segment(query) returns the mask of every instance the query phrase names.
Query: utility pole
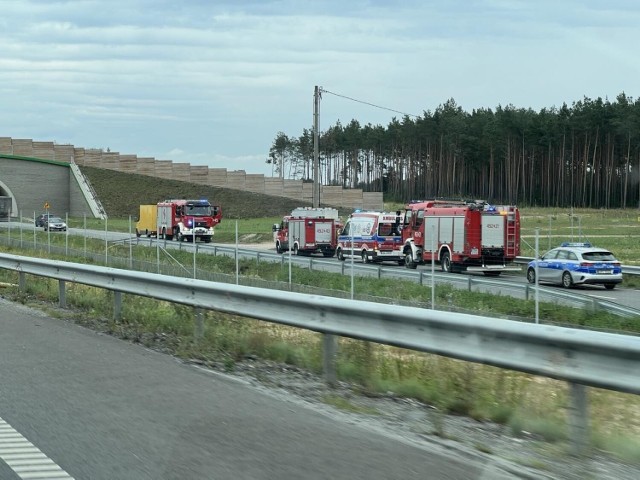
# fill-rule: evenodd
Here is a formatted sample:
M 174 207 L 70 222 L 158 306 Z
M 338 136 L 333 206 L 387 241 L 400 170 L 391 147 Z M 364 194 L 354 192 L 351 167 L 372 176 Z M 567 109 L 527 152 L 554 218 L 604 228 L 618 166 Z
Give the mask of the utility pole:
M 319 103 L 321 92 L 321 87 L 315 86 L 314 93 L 314 103 L 313 124 L 314 146 L 313 169 L 313 197 L 312 206 L 316 208 L 320 207 L 320 188 L 319 165 Z

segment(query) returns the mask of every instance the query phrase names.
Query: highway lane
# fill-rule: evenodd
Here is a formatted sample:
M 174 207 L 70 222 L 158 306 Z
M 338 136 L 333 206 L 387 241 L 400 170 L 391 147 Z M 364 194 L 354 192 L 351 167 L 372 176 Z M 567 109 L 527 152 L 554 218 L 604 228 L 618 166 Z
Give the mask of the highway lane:
M 467 288 L 472 278 L 473 290 L 509 296 L 520 299 L 525 299 L 525 286 L 529 285 L 525 275 L 524 265 L 521 272 L 505 272 L 499 277 L 487 277 L 480 273 L 473 273 L 467 272 L 451 274 L 442 272 L 439 265 L 434 265 L 435 283 L 445 282 L 450 283 L 458 288 Z M 610 302 L 635 309 L 640 311 L 640 296 L 637 289 L 622 288 L 618 286 L 615 290 L 607 290 L 599 285 L 579 285 L 569 290 L 558 286 L 541 284 L 541 289 L 562 294 L 576 294 Z M 416 270 L 412 270 L 389 263 L 363 265 L 361 260 L 357 259 L 353 261 L 354 275 L 402 279 L 417 272 L 424 272 L 423 284 L 430 285 L 432 268 L 431 264 L 418 266 Z M 324 258 L 320 256 L 314 256 L 314 269 L 350 275 L 351 259 L 346 259 L 343 263 L 336 258 Z M 292 260 L 295 265 L 299 263 L 303 266 L 308 266 L 309 257 L 298 258 L 294 256 Z M 275 247 L 270 245 L 266 251 L 263 246 L 259 251 L 273 253 L 276 258 Z M 215 247 L 211 246 L 200 246 L 200 251 L 204 252 Z M 242 249 L 257 249 L 253 245 L 241 245 Z M 284 253 L 284 262 L 288 261 L 288 254 Z M 529 292 L 530 298 L 533 298 L 533 287 Z M 484 280 L 489 281 L 486 285 L 481 284 Z M 541 297 L 541 302 L 550 299 Z M 231 249 L 234 245 L 223 245 Z M 382 273 L 377 272 L 382 267 Z
M 74 478 L 98 480 L 193 479 L 272 479 L 276 478 L 335 479 L 500 479 L 515 478 L 492 463 L 483 463 L 475 456 L 456 457 L 434 445 L 405 440 L 345 420 L 345 415 L 312 406 L 225 375 L 211 373 L 133 344 L 0 300 L 0 417 Z M 18 479 L 0 459 L 0 478 Z
M 576 287 L 570 290 L 565 290 L 557 286 L 541 285 L 545 288 L 562 292 L 573 292 L 596 299 L 604 300 L 635 309 L 640 311 L 640 296 L 637 289 L 627 289 L 619 287 L 614 290 L 606 290 L 600 286 L 585 285 Z M 192 245 L 186 242 L 166 241 L 161 240 L 157 241 L 153 238 L 131 236 L 127 233 L 84 229 L 71 228 L 68 235 L 77 235 L 100 239 L 104 239 L 108 242 L 126 242 L 132 239 L 134 243 L 147 246 L 153 246 L 158 242 L 169 249 L 182 248 L 188 251 L 192 251 Z M 521 273 L 504 273 L 501 277 L 491 278 L 492 282 L 500 282 L 501 287 L 476 285 L 474 288 L 480 291 L 492 292 L 511 296 L 522 299 L 524 295 L 522 287 L 526 285 L 525 270 L 524 265 Z M 469 276 L 480 279 L 487 278 L 478 273 L 443 274 L 437 264 L 435 267 L 436 281 L 447 281 L 461 288 L 466 288 Z M 327 259 L 320 256 L 314 256 L 315 268 L 332 272 L 342 272 L 343 266 L 337 258 Z M 10 226 L 13 230 L 15 235 L 19 235 L 19 229 L 22 225 L 22 234 L 27 240 L 35 227 L 31 224 L 12 222 L 0 224 L 0 226 Z M 405 268 L 385 263 L 383 276 L 387 278 L 401 278 L 408 272 Z M 355 260 L 356 275 L 378 276 L 378 265 L 363 267 L 360 260 Z M 275 246 L 270 244 L 254 245 L 246 244 L 241 246 L 242 249 L 258 250 L 275 254 Z M 205 244 L 198 242 L 197 247 L 199 252 L 206 253 L 211 253 L 217 244 Z M 308 266 L 308 257 L 295 258 L 295 255 L 292 259 L 294 265 L 299 263 Z M 423 271 L 428 276 L 431 271 L 431 265 L 418 266 L 418 271 Z M 344 269 L 348 272 L 351 262 L 348 258 L 344 263 Z M 219 246 L 231 248 L 233 244 L 219 244 Z M 65 235 L 60 232 L 52 232 L 52 235 Z M 285 262 L 288 254 L 284 253 Z M 509 287 L 514 284 L 517 288 Z M 37 227 L 37 231 L 43 230 Z

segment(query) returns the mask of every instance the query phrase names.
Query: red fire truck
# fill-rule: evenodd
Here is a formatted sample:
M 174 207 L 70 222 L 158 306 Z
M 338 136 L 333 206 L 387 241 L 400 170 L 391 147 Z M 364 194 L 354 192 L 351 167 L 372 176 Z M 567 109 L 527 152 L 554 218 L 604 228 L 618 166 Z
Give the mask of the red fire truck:
M 350 215 L 338 238 L 337 255 L 338 259 L 343 260 L 347 258 L 359 258 L 364 263 L 389 261 L 404 264 L 403 241 L 400 227 L 402 219 L 401 211 L 396 212 L 356 211 Z
M 313 253 L 321 253 L 326 257 L 331 257 L 335 254 L 337 238 L 337 226 L 339 222 L 338 210 L 331 208 L 311 208 L 301 207 L 293 210 L 290 215 L 285 216 L 280 224 L 274 224 L 273 228 L 276 251 L 282 253 L 290 249 L 294 255 L 309 255 Z
M 501 272 L 521 270 L 512 263 L 520 253 L 520 217 L 518 208 L 514 206 L 493 206 L 482 201 L 464 202 L 452 202 L 437 200 L 413 202 L 405 206 L 405 215 L 403 229 L 405 264 L 407 268 L 416 268 L 417 265 L 434 261 L 439 264 L 443 272 L 460 272 L 464 270 L 482 272 L 488 276 L 498 276 Z
M 220 206 L 211 205 L 207 199 L 194 200 L 180 199 L 169 199 L 157 204 L 157 236 L 162 239 L 194 242 L 195 239 L 199 239 L 207 243 L 211 242 L 214 232 L 214 227 L 222 221 L 222 211 Z

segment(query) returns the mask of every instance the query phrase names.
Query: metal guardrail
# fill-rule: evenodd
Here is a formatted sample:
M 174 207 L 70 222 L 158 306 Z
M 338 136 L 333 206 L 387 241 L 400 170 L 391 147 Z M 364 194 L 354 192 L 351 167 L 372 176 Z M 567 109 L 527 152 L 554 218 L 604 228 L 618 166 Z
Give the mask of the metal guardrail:
M 640 266 L 622 265 L 622 273 L 628 275 L 640 275 Z M 516 257 L 515 263 L 521 264 L 525 265 L 534 260 L 534 257 Z
M 291 255 L 292 265 L 311 270 L 318 270 L 350 276 L 352 266 L 354 275 L 414 282 L 423 285 L 437 285 L 447 284 L 457 288 L 472 291 L 497 293 L 525 300 L 531 299 L 535 292 L 535 287 L 526 283 L 516 283 L 476 276 L 441 273 L 439 269 L 434 269 L 433 277 L 430 269 L 413 270 L 388 266 L 366 264 L 356 261 L 337 262 L 316 257 L 308 257 Z M 161 241 L 159 246 L 166 244 L 166 249 L 161 246 L 162 255 L 172 259 L 167 265 L 153 262 L 109 255 L 107 266 L 179 276 L 192 277 L 201 279 L 292 291 L 307 292 L 303 287 L 289 284 L 265 286 L 269 282 L 243 278 L 238 281 L 235 275 L 214 273 L 199 269 L 180 265 L 170 254 L 170 249 L 193 251 L 193 243 Z M 640 318 L 640 310 L 635 309 L 573 291 L 569 292 L 561 289 L 539 286 L 538 295 L 539 300 L 593 311 L 602 310 L 625 318 Z M 237 254 L 240 259 L 280 263 L 285 269 L 289 261 L 289 255 L 238 247 Z M 216 244 L 204 244 L 196 243 L 195 247 L 198 252 L 235 258 L 236 254 L 235 246 Z M 105 253 L 89 253 L 85 251 L 46 245 L 50 252 L 62 255 L 84 256 L 99 264 L 107 260 Z M 134 243 L 154 247 L 156 239 L 122 237 L 122 239 L 110 241 L 108 246 Z M 436 305 L 437 309 L 452 311 L 457 310 L 454 305 L 444 301 Z M 356 296 L 361 299 L 385 303 L 385 299 L 376 298 L 372 299 L 362 292 L 357 292 Z M 332 296 L 342 296 L 338 291 L 324 291 L 323 295 Z M 20 246 L 31 248 L 29 242 L 19 242 Z M 420 306 L 432 309 L 431 303 L 427 302 Z M 13 238 L 13 243 L 18 245 L 18 240 Z M 396 303 L 391 299 L 386 303 Z M 315 287 L 314 292 L 320 291 Z
M 574 453 L 584 453 L 589 437 L 586 385 L 639 395 L 640 385 L 636 374 L 640 368 L 640 337 L 527 323 L 405 306 L 378 304 L 356 300 L 333 298 L 329 301 L 321 296 L 228 284 L 135 271 L 4 254 L 0 254 L 0 268 L 19 272 L 21 290 L 26 288 L 26 274 L 58 279 L 61 308 L 65 306 L 65 282 L 74 282 L 114 291 L 114 317 L 118 318 L 121 307 L 121 292 L 195 307 L 195 335 L 202 336 L 203 328 L 199 309 L 208 309 L 323 333 L 323 359 L 325 375 L 335 378 L 335 335 L 384 344 L 566 381 L 570 384 L 570 436 Z
M 241 258 L 280 263 L 284 265 L 290 261 L 293 265 L 304 268 L 320 270 L 347 275 L 353 270 L 357 275 L 373 277 L 405 280 L 427 285 L 432 281 L 431 269 L 411 270 L 403 268 L 380 265 L 363 264 L 358 261 L 347 260 L 342 263 L 315 257 L 281 254 L 244 248 L 237 248 L 233 245 L 211 244 L 204 245 L 195 243 L 196 251 L 231 257 L 237 256 Z M 586 308 L 593 311 L 602 310 L 622 317 L 633 318 L 640 318 L 640 310 L 573 291 L 569 293 L 563 290 L 538 286 L 539 300 L 581 308 Z M 440 272 L 439 268 L 435 268 L 432 280 L 437 284 L 447 283 L 458 288 L 463 288 L 469 291 L 485 289 L 496 291 L 505 292 L 514 297 L 529 300 L 536 287 L 525 283 L 517 283 L 469 275 L 454 275 Z M 157 240 L 134 237 L 130 237 L 126 234 L 121 234 L 121 239 L 109 241 L 109 245 L 120 244 L 148 244 L 151 248 Z M 192 243 L 166 241 L 160 241 L 167 249 L 168 247 L 190 251 L 195 247 Z M 518 256 L 517 262 L 526 263 L 532 259 Z M 626 269 L 640 271 L 640 267 L 622 266 Z
M 640 266 L 633 266 L 623 265 L 622 268 L 623 274 L 638 275 L 640 275 Z
M 525 283 L 517 283 L 469 275 L 455 275 L 440 272 L 439 268 L 434 269 L 433 280 L 430 268 L 417 270 L 381 265 L 363 264 L 358 261 L 352 262 L 348 260 L 341 262 L 312 257 L 275 253 L 244 248 L 237 248 L 233 245 L 221 244 L 204 244 L 195 243 L 196 251 L 218 255 L 223 255 L 234 258 L 237 254 L 239 258 L 281 263 L 283 266 L 290 261 L 294 265 L 299 267 L 349 275 L 352 267 L 356 275 L 392 279 L 400 279 L 427 285 L 432 282 L 439 284 L 445 283 L 470 291 L 489 290 L 503 292 L 516 298 L 529 300 L 536 287 Z M 538 286 L 538 300 L 555 303 L 560 303 L 578 308 L 584 308 L 594 311 L 601 310 L 626 318 L 640 318 L 640 310 L 583 294 L 576 291 L 567 292 L 563 290 Z M 126 234 L 121 234 L 121 239 L 109 241 L 109 245 L 120 244 L 141 244 L 153 247 L 157 239 L 130 237 Z M 161 244 L 168 248 L 183 249 L 191 252 L 195 246 L 190 243 L 166 241 L 160 240 Z M 523 262 L 530 260 L 524 257 L 518 257 L 518 261 Z
M 394 305 L 374 304 L 362 301 L 333 298 L 329 302 L 322 296 L 264 289 L 142 272 L 5 254 L 0 254 L 0 268 L 85 285 L 258 319 L 328 334 L 332 334 L 440 355 L 628 393 L 640 394 L 640 384 L 636 375 L 640 368 L 640 337 L 525 323 L 487 317 Z
M 363 264 L 358 261 L 352 263 L 348 260 L 338 263 L 331 261 L 310 257 L 290 255 L 292 264 L 304 268 L 328 271 L 348 275 L 352 266 L 357 275 L 401 279 L 426 285 L 431 282 L 432 276 L 430 270 L 410 270 L 405 268 L 387 267 L 379 265 Z M 616 315 L 631 318 L 640 318 L 640 310 L 628 307 L 573 291 L 569 292 L 562 290 L 538 286 L 539 298 L 551 302 L 561 302 L 567 305 L 583 308 L 606 311 Z M 494 280 L 475 276 L 459 275 L 444 273 L 433 273 L 436 284 L 448 283 L 471 291 L 475 288 L 489 287 L 494 290 L 506 290 L 518 293 L 519 297 L 526 300 L 531 299 L 535 291 L 535 286 L 525 283 L 517 283 Z M 289 261 L 289 255 L 258 251 L 238 248 L 237 250 L 239 258 L 245 258 L 284 263 Z M 235 258 L 237 248 L 230 246 L 213 245 L 202 249 L 213 249 L 214 255 L 224 255 Z

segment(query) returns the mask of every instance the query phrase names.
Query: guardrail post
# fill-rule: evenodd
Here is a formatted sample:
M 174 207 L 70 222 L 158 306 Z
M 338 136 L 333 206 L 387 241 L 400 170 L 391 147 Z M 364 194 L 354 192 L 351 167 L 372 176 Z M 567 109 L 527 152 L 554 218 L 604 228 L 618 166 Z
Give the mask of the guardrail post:
M 600 308 L 599 300 L 597 298 L 593 298 L 592 305 L 592 307 L 591 308 L 593 313 L 597 313 Z
M 59 280 L 59 304 L 60 308 L 66 308 L 66 300 L 65 281 L 63 280 Z
M 312 271 L 313 271 L 313 258 L 310 258 L 309 261 L 309 270 Z
M 382 277 L 382 267 L 378 266 L 378 270 L 377 279 L 379 279 L 379 281 Z
M 525 300 L 527 300 L 528 302 L 530 295 L 530 286 L 531 285 L 527 284 L 525 286 Z
M 26 276 L 24 272 L 20 271 L 19 274 L 19 290 L 24 293 L 26 290 Z
M 468 278 L 468 291 L 471 292 L 472 290 L 472 278 L 470 275 Z
M 588 409 L 588 402 L 586 388 L 584 385 L 571 382 L 569 383 L 570 391 L 569 422 L 569 431 L 571 447 L 571 455 L 580 456 L 586 454 L 589 438 Z
M 337 382 L 336 362 L 337 348 L 338 347 L 337 340 L 337 336 L 332 334 L 322 334 L 323 348 L 323 373 L 325 380 L 329 386 L 334 386 Z
M 198 341 L 202 339 L 204 335 L 204 331 L 203 312 L 202 308 L 196 307 L 194 309 L 194 338 Z
M 122 305 L 122 296 L 121 292 L 117 291 L 114 291 L 114 297 L 113 316 L 113 320 L 117 322 L 120 321 L 121 317 Z
M 419 271 L 419 283 L 422 287 L 424 285 L 423 272 L 421 271 Z

